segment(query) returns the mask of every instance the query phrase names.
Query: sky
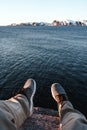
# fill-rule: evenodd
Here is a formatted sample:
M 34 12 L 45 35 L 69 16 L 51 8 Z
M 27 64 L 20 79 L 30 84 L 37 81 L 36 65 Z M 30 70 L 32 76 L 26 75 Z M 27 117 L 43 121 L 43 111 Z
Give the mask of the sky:
M 0 25 L 7 25 L 13 23 L 31 22 L 52 22 L 54 20 L 67 20 L 65 19 L 74 20 L 87 20 L 87 0 L 0 0 Z

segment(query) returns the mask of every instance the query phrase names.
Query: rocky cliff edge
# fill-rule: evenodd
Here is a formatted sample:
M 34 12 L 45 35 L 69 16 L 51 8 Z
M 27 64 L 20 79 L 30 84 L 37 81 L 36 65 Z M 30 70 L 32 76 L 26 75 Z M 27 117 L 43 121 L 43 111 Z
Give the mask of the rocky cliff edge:
M 34 107 L 34 112 L 32 116 L 25 121 L 25 122 L 21 128 L 21 130 L 60 130 L 60 128 L 58 127 L 60 127 L 59 123 L 60 125 L 59 115 L 58 117 L 58 112 L 54 110 L 37 107 Z

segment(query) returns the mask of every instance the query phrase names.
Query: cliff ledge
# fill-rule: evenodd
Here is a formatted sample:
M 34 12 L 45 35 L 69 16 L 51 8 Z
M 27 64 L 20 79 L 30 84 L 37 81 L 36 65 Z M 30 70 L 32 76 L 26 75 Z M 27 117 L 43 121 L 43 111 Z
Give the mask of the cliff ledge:
M 28 118 L 23 125 L 20 130 L 59 130 L 59 121 L 60 123 L 59 119 L 58 112 L 54 110 L 37 107 L 34 107 L 34 112 L 32 116 L 33 117 Z

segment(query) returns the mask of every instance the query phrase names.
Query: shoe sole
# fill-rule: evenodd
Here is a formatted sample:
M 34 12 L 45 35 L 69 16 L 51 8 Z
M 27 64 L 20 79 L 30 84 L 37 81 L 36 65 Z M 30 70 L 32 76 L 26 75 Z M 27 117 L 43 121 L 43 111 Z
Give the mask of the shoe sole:
M 33 102 L 33 98 L 35 94 L 36 90 L 36 83 L 33 79 L 34 85 L 34 89 L 32 95 L 30 99 L 30 117 L 33 113 L 33 105 L 34 107 Z
M 56 99 L 53 93 L 52 86 L 51 87 L 51 92 L 52 96 L 56 102 Z

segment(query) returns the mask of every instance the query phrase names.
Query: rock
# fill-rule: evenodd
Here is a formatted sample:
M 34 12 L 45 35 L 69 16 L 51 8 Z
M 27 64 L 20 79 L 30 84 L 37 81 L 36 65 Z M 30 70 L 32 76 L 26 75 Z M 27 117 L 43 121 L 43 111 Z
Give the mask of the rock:
M 54 110 L 42 108 L 36 107 L 34 107 L 34 112 L 32 116 L 33 117 L 28 118 L 23 125 L 20 130 L 59 130 L 60 124 L 59 126 L 60 122 L 58 114 L 58 112 Z

